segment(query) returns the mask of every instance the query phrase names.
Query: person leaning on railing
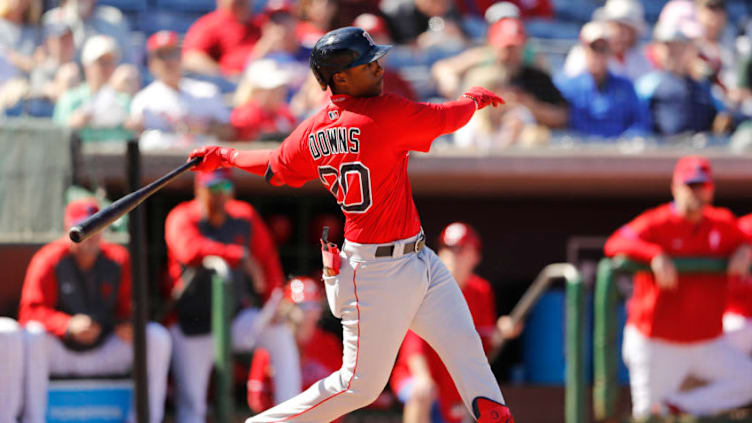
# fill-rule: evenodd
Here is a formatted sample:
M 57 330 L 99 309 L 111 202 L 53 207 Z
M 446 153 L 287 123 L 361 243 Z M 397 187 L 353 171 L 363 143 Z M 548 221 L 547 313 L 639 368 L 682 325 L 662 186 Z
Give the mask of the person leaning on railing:
M 711 206 L 714 192 L 711 165 L 707 159 L 699 156 L 688 156 L 680 159 L 675 167 L 672 185 L 673 202 L 648 210 L 615 232 L 606 242 L 605 251 L 607 256 L 625 255 L 632 259 L 649 263 L 653 272 L 638 272 L 634 278 L 634 290 L 627 309 L 627 323 L 624 331 L 623 356 L 629 370 L 634 418 L 644 418 L 651 414 L 679 414 L 708 415 L 752 402 L 752 360 L 740 351 L 731 347 L 723 337 L 722 317 L 726 304 L 729 281 L 748 275 L 752 249 L 730 210 Z M 727 274 L 678 274 L 671 257 L 702 257 L 729 258 Z M 688 375 L 708 383 L 690 391 L 680 391 L 681 384 Z

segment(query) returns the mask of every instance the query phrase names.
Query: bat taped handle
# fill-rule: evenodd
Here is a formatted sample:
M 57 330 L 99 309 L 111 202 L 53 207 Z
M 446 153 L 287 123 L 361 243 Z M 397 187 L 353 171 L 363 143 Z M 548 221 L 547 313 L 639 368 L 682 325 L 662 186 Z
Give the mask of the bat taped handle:
M 113 203 L 109 206 L 102 209 L 79 224 L 73 227 L 69 231 L 69 238 L 76 243 L 81 242 L 109 225 L 139 205 L 147 198 L 167 184 L 202 161 L 203 157 L 197 157 L 180 166 L 162 177 L 146 186 L 123 197 Z

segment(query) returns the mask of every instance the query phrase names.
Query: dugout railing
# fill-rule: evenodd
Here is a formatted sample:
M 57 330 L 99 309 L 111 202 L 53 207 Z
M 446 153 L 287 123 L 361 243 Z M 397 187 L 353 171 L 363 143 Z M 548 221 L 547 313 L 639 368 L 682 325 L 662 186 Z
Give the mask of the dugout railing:
M 593 392 L 593 408 L 594 416 L 597 421 L 619 421 L 621 416 L 618 416 L 619 384 L 617 371 L 620 354 L 617 343 L 619 329 L 617 312 L 620 296 L 616 282 L 616 276 L 620 274 L 631 274 L 642 271 L 650 271 L 650 267 L 645 263 L 638 262 L 622 256 L 612 258 L 604 258 L 599 262 L 594 293 L 593 352 L 594 379 Z M 725 272 L 727 267 L 727 259 L 700 257 L 672 258 L 678 273 L 718 273 Z M 695 418 L 681 421 L 713 422 L 752 421 L 752 416 L 737 418 L 730 416 L 718 416 L 708 419 Z

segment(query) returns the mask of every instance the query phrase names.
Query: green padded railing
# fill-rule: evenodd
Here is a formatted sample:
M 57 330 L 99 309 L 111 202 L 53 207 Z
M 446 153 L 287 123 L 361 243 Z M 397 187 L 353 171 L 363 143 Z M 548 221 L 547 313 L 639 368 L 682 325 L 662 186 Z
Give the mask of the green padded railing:
M 649 266 L 645 263 L 634 261 L 624 257 L 616 257 L 612 259 L 605 258 L 600 261 L 598 268 L 594 297 L 594 314 L 593 355 L 594 375 L 593 398 L 594 416 L 597 421 L 616 418 L 616 414 L 618 395 L 618 384 L 617 373 L 619 354 L 616 343 L 618 327 L 616 314 L 619 297 L 614 280 L 617 273 L 631 273 L 650 270 Z M 727 259 L 704 258 L 673 258 L 678 273 L 714 273 L 725 272 L 727 264 Z
M 233 371 L 231 331 L 231 322 L 234 310 L 234 298 L 232 294 L 232 282 L 228 265 L 224 260 L 218 257 L 211 256 L 204 259 L 203 266 L 214 271 L 212 278 L 212 333 L 215 345 L 215 381 L 216 385 L 215 404 L 215 423 L 229 423 L 233 418 Z

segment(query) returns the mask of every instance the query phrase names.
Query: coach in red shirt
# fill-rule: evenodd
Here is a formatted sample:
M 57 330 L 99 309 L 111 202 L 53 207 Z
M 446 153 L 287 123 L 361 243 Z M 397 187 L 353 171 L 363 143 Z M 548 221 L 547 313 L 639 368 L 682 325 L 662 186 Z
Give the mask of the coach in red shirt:
M 707 415 L 752 402 L 752 360 L 729 345 L 722 335 L 722 316 L 726 305 L 729 280 L 748 274 L 751 250 L 732 213 L 728 210 L 711 206 L 714 190 L 711 165 L 707 159 L 697 156 L 686 156 L 678 161 L 673 175 L 672 190 L 674 201 L 643 213 L 611 236 L 604 247 L 608 256 L 624 255 L 650 264 L 652 272 L 640 272 L 635 275 L 633 295 L 628 304 L 628 318 L 624 333 L 623 356 L 629 370 L 634 416 L 640 418 L 648 415 L 684 412 L 695 415 Z M 671 257 L 699 257 L 729 258 L 728 275 L 692 274 L 678 274 Z M 680 391 L 680 386 L 688 375 L 707 381 L 707 385 L 688 391 Z
M 255 46 L 261 35 L 260 28 L 251 18 L 250 3 L 246 0 L 217 0 L 217 9 L 197 20 L 189 29 L 185 37 L 183 45 L 183 64 L 186 70 L 201 74 L 214 75 L 237 75 L 242 71 Z

